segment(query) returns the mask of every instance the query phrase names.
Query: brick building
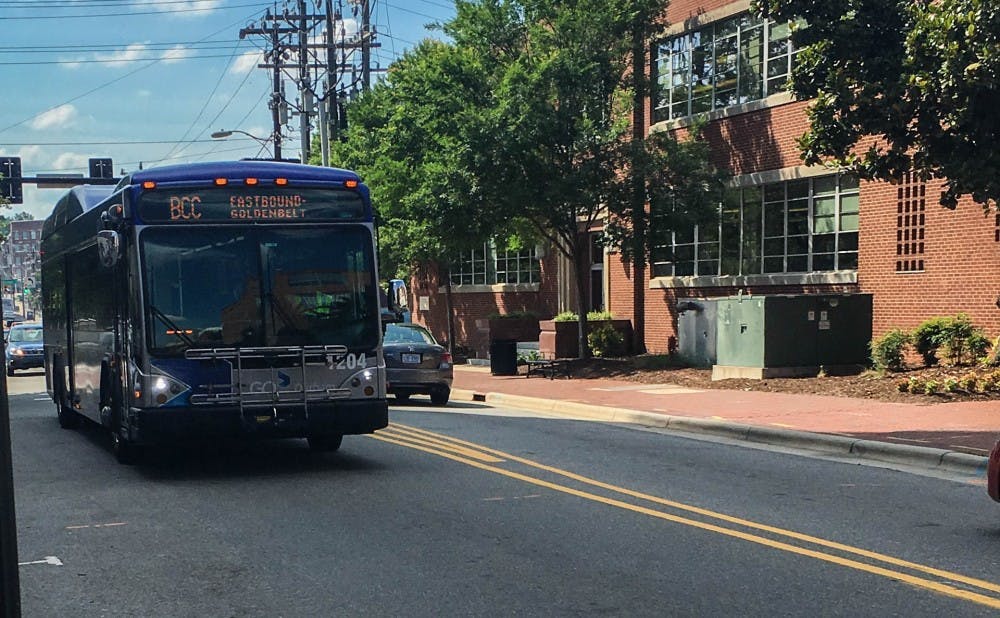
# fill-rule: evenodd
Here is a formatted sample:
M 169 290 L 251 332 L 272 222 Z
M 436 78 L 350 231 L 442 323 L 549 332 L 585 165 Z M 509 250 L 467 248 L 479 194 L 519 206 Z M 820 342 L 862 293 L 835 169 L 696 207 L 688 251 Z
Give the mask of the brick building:
M 40 281 L 40 242 L 43 220 L 29 220 L 19 221 L 15 220 L 10 223 L 9 235 L 0 246 L 0 272 L 5 282 L 3 292 L 5 298 L 11 298 L 17 306 L 21 306 L 25 287 L 32 288 Z M 8 285 L 11 280 L 14 285 Z
M 1000 259 L 1000 216 L 985 215 L 981 206 L 967 199 L 954 212 L 938 205 L 942 184 L 908 178 L 901 184 L 867 183 L 831 168 L 803 166 L 795 140 L 807 130 L 806 102 L 795 102 L 786 87 L 797 54 L 790 42 L 790 25 L 769 22 L 751 15 L 749 0 L 672 0 L 668 11 L 666 35 L 652 46 L 649 70 L 659 86 L 646 111 L 648 130 L 684 132 L 694 114 L 707 114 L 706 137 L 711 145 L 715 164 L 731 178 L 719 209 L 719 224 L 675 234 L 670 244 L 654 249 L 647 274 L 645 345 L 651 352 L 666 352 L 676 343 L 678 302 L 685 299 L 723 297 L 738 293 L 783 294 L 872 293 L 874 335 L 895 327 L 912 328 L 929 317 L 964 312 L 991 337 L 1000 334 L 1000 286 L 989 277 Z M 453 277 L 461 328 L 455 339 L 482 350 L 482 321 L 490 312 L 531 309 L 548 318 L 558 310 L 575 308 L 567 264 L 551 254 L 540 261 L 539 279 L 527 288 L 510 288 L 489 277 L 489 247 L 481 259 L 483 275 L 474 286 Z M 618 257 L 594 247 L 592 261 L 591 307 L 608 308 L 618 319 L 634 317 L 632 271 Z M 414 288 L 430 302 L 414 311 L 415 319 L 428 323 L 440 336 L 444 315 L 439 289 L 417 277 Z

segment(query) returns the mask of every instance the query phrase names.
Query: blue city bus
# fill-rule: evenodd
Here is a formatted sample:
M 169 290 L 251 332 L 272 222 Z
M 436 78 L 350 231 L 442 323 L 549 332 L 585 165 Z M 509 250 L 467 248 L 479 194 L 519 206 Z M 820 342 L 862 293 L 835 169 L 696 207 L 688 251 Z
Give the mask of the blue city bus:
M 135 460 L 147 446 L 225 437 L 306 438 L 314 451 L 336 451 L 344 434 L 369 434 L 388 425 L 385 368 L 381 345 L 383 320 L 404 310 L 406 288 L 397 280 L 388 294 L 378 289 L 374 220 L 367 187 L 351 171 L 266 161 L 243 161 L 169 166 L 134 172 L 113 187 L 75 186 L 60 199 L 42 229 L 42 289 L 46 382 L 62 427 L 73 428 L 85 417 L 110 429 L 113 454 L 124 464 Z

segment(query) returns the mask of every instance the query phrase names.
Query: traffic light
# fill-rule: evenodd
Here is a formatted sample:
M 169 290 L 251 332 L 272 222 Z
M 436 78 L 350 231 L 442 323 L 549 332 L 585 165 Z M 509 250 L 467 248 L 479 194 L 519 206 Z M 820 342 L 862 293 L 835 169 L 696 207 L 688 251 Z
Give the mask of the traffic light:
M 92 178 L 114 178 L 112 159 L 110 158 L 89 158 L 89 176 Z
M 0 198 L 5 198 L 13 204 L 19 204 L 23 203 L 23 198 L 21 161 L 19 157 L 0 157 Z

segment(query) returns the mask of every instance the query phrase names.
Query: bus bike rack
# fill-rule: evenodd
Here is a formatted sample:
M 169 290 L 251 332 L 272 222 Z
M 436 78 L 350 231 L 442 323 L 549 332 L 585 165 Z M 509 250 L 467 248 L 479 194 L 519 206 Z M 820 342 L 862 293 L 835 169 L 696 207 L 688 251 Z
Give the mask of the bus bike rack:
M 307 367 L 319 367 L 334 368 L 348 353 L 348 347 L 341 345 L 324 345 L 320 346 L 289 346 L 233 348 L 198 348 L 185 351 L 185 358 L 195 360 L 226 360 L 231 366 L 231 385 L 201 385 L 210 392 L 191 395 L 191 405 L 234 404 L 239 405 L 241 417 L 245 419 L 245 410 L 259 408 L 271 408 L 273 416 L 277 415 L 276 405 L 285 404 L 299 404 L 303 406 L 305 420 L 309 419 L 309 403 L 343 400 L 351 397 L 351 390 L 346 388 L 309 387 Z M 269 381 L 273 389 L 260 392 L 249 392 L 244 389 L 244 372 L 261 372 L 263 368 L 244 368 L 244 362 L 251 359 L 265 361 L 270 372 Z M 274 362 L 282 359 L 296 359 L 300 378 L 299 386 L 282 390 L 279 384 L 278 370 L 294 371 L 296 367 L 276 367 Z M 225 388 L 229 391 L 213 392 L 217 388 Z M 259 373 L 251 377 L 259 378 Z

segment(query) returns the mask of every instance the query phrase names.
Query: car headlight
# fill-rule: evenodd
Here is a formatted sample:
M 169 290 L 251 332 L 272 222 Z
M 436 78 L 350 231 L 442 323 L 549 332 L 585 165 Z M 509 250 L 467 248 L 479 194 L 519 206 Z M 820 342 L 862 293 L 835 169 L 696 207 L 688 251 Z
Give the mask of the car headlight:
M 18 357 L 24 356 L 24 350 L 20 348 L 14 348 L 12 349 L 11 350 L 11 354 L 15 356 L 20 356 Z

